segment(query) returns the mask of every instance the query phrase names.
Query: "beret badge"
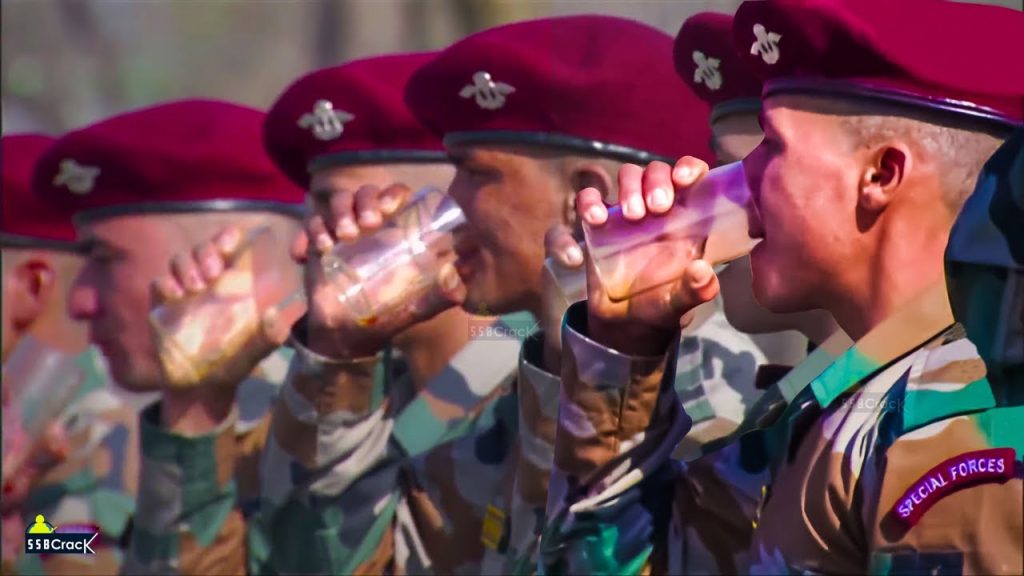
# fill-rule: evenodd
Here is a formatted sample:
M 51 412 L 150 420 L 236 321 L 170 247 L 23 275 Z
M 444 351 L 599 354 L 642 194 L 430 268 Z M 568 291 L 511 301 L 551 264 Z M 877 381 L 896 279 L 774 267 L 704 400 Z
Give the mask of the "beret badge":
M 341 136 L 344 131 L 344 123 L 354 120 L 355 116 L 342 110 L 335 110 L 332 101 L 320 99 L 314 104 L 313 111 L 302 115 L 298 122 L 299 127 L 306 130 L 311 130 L 313 135 L 317 140 L 326 141 L 334 140 Z
M 82 195 L 90 193 L 94 189 L 96 179 L 100 173 L 100 168 L 91 166 L 85 166 L 80 164 L 73 159 L 63 159 L 59 165 L 59 171 L 53 180 L 53 185 L 57 187 L 65 186 L 71 193 Z
M 699 84 L 703 83 L 709 90 L 715 91 L 721 88 L 723 80 L 722 76 L 719 70 L 720 59 L 707 57 L 704 53 L 698 50 L 693 52 L 693 60 L 697 67 L 694 74 L 694 83 Z
M 767 30 L 763 25 L 758 23 L 753 26 L 753 32 L 756 39 L 752 45 L 750 51 L 751 55 L 760 55 L 766 64 L 772 65 L 778 62 L 780 55 L 778 43 L 781 38 L 781 35 Z
M 503 107 L 509 94 L 515 91 L 515 87 L 503 82 L 495 82 L 487 71 L 479 71 L 473 75 L 473 83 L 463 87 L 459 94 L 463 98 L 474 98 L 477 105 L 481 108 L 487 110 L 497 110 Z

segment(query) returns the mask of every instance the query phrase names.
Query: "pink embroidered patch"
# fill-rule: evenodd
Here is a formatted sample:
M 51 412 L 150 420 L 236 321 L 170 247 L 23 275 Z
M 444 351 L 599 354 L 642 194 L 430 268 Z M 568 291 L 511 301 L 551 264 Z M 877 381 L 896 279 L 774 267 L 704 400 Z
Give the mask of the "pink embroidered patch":
M 1011 478 L 1014 473 L 1015 450 L 1011 448 L 995 448 L 964 453 L 948 459 L 934 467 L 913 484 L 897 502 L 892 509 L 891 514 L 908 527 L 916 524 L 927 510 L 939 500 L 952 492 L 980 483 L 997 481 Z

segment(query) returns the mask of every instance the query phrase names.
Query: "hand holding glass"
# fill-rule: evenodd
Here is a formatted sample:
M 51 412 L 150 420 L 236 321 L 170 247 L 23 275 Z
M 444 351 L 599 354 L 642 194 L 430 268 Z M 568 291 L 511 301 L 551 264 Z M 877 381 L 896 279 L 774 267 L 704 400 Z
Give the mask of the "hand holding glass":
M 649 215 L 638 221 L 626 220 L 619 205 L 609 208 L 607 221 L 599 226 L 583 225 L 587 248 L 602 286 L 611 301 L 620 302 L 640 293 L 677 280 L 682 277 L 688 264 L 701 257 L 712 265 L 722 264 L 748 254 L 757 242 L 748 235 L 748 213 L 750 196 L 741 161 L 714 168 L 691 187 L 682 192 L 683 198 L 665 214 Z
M 427 318 L 455 304 L 436 297 L 438 283 L 443 282 L 442 270 L 447 267 L 446 273 L 454 273 L 452 266 L 456 258 L 452 232 L 465 222 L 464 215 L 455 202 L 441 190 L 429 187 L 419 191 L 410 202 L 374 232 L 351 243 L 339 243 L 321 259 L 326 278 L 336 292 L 338 300 L 360 326 L 372 326 L 385 318 L 402 317 Z
M 230 363 L 255 364 L 277 343 L 268 342 L 268 332 L 289 328 L 305 311 L 304 292 L 283 293 L 280 286 L 288 286 L 284 275 L 290 272 L 273 253 L 285 249 L 269 227 L 251 229 L 243 236 L 238 248 L 227 260 L 224 273 L 205 291 L 160 305 L 151 312 L 150 321 L 155 333 L 157 351 L 169 385 L 173 387 L 193 387 L 211 378 L 226 378 Z M 248 374 L 231 375 L 242 378 Z

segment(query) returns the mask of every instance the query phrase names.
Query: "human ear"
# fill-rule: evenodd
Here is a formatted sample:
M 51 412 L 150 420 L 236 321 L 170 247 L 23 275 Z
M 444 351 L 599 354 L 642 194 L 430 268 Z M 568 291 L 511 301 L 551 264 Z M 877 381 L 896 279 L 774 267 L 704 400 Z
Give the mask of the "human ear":
M 870 212 L 875 213 L 882 211 L 889 205 L 898 192 L 909 170 L 911 163 L 911 155 L 909 149 L 902 144 L 894 143 L 889 143 L 873 152 L 861 175 L 858 192 L 858 203 L 860 207 Z

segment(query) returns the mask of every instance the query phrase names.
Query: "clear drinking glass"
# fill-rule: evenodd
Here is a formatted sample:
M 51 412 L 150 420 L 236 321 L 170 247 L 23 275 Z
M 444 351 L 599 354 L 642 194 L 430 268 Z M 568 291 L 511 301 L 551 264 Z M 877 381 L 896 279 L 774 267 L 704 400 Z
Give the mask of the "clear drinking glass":
M 288 294 L 280 287 L 289 285 L 283 275 L 291 272 L 280 264 L 281 258 L 274 253 L 285 249 L 270 227 L 259 227 L 246 231 L 235 254 L 226 261 L 225 271 L 208 290 L 156 307 L 148 317 L 155 333 L 157 352 L 169 384 L 180 387 L 195 386 L 221 369 L 229 360 L 254 348 L 265 345 L 263 320 L 272 309 L 278 321 L 290 326 L 305 312 L 305 295 L 301 290 Z
M 573 269 L 562 266 L 555 262 L 553 258 L 547 258 L 544 263 L 542 283 L 546 286 L 551 285 L 554 289 L 548 293 L 551 297 L 545 297 L 548 317 L 557 317 L 562 316 L 568 307 L 575 302 L 586 298 L 586 266 Z
M 452 232 L 465 223 L 465 218 L 458 206 L 446 193 L 436 188 L 429 187 L 419 190 L 412 200 L 374 232 L 351 243 L 339 243 L 321 259 L 326 278 L 334 285 L 340 301 L 360 325 L 371 326 L 381 318 L 409 310 L 428 315 L 431 307 L 450 306 L 432 297 L 442 266 L 455 262 L 456 257 Z
M 3 479 L 7 481 L 9 473 L 16 473 L 32 452 L 50 426 L 60 420 L 62 415 L 71 405 L 86 382 L 86 374 L 79 362 L 78 356 L 56 349 L 28 335 L 14 349 L 2 369 L 3 405 L 2 447 L 3 451 Z
M 595 227 L 583 224 L 586 244 L 603 288 L 612 301 L 622 301 L 647 290 L 675 281 L 683 276 L 686 266 L 695 259 L 703 258 L 713 265 L 722 264 L 748 254 L 758 241 L 750 238 L 748 232 L 748 212 L 750 195 L 741 161 L 716 167 L 686 192 L 685 197 L 666 214 L 647 217 L 640 221 L 628 221 L 623 217 L 620 206 L 610 207 L 606 224 Z

